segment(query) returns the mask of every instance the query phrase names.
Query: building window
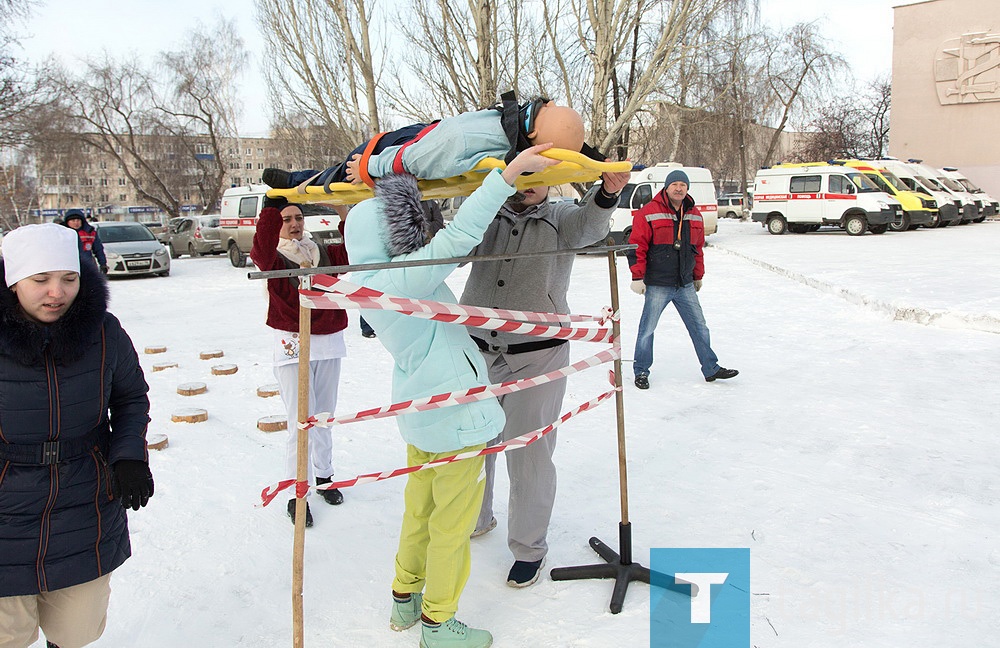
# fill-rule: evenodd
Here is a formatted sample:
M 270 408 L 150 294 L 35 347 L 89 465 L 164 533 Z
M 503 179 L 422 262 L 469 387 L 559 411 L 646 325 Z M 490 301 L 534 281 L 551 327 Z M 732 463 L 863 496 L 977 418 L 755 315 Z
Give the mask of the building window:
M 257 155 L 261 157 L 264 155 L 264 149 L 262 148 L 258 148 L 257 151 Z
M 125 202 L 126 200 L 126 195 L 124 194 L 119 194 L 119 196 L 118 198 L 119 202 Z
M 124 186 L 126 185 L 126 181 L 125 178 L 120 177 L 119 179 L 118 177 L 118 185 L 120 186 Z
M 263 170 L 264 168 L 264 163 L 260 162 L 258 162 L 257 167 L 258 170 Z
M 102 178 L 100 182 L 100 186 L 108 186 L 108 179 L 106 178 Z
M 107 162 L 105 161 L 101 161 L 99 165 L 99 168 L 103 170 L 107 169 Z
M 100 194 L 99 198 L 99 202 L 104 202 L 104 203 L 108 202 L 108 195 L 106 194 Z
M 238 177 L 232 177 L 232 184 L 236 186 L 240 185 L 242 180 Z
M 92 198 L 93 197 L 89 194 L 85 194 L 87 195 L 84 195 L 84 202 L 86 203 L 90 203 Z
M 247 162 L 245 166 L 247 170 L 252 170 L 253 166 L 252 162 Z
M 252 149 L 248 147 L 245 152 L 247 156 L 253 155 L 252 154 Z

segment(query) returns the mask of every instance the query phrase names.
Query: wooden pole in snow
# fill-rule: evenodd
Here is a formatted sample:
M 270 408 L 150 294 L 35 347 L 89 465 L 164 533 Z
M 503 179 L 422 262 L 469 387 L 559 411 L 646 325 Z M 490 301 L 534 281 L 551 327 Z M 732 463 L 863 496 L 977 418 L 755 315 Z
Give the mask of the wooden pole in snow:
M 306 510 L 306 497 L 296 494 L 293 551 L 293 579 L 292 600 L 293 622 L 293 648 L 304 648 L 303 595 L 303 574 Z M 310 354 L 311 316 L 312 310 L 299 304 L 299 342 L 297 420 L 301 423 L 309 417 L 309 376 Z M 296 476 L 297 484 L 308 481 L 308 445 L 309 431 L 297 426 L 297 463 Z M 300 277 L 300 287 L 307 290 L 310 286 L 309 277 Z

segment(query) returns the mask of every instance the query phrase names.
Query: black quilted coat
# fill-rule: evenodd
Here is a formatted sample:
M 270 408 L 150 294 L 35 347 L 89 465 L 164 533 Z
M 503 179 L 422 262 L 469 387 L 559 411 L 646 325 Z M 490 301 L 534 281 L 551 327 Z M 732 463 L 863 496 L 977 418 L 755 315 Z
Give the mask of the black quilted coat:
M 112 494 L 110 465 L 120 459 L 147 460 L 145 437 L 149 411 L 148 390 L 134 347 L 117 319 L 107 311 L 108 292 L 105 281 L 93 264 L 82 264 L 80 293 L 66 314 L 52 325 L 37 324 L 22 315 L 15 294 L 0 281 L 0 597 L 37 594 L 91 581 L 119 567 L 131 554 L 125 510 Z M 24 458 L 24 453 L 52 441 L 60 442 L 61 454 L 73 455 L 48 464 Z

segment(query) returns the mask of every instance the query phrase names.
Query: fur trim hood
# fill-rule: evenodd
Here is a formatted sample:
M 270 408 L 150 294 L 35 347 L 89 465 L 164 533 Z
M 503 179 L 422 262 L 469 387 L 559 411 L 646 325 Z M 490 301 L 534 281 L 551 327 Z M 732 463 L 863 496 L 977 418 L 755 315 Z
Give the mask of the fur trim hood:
M 27 367 L 41 362 L 47 349 L 57 364 L 66 365 L 80 357 L 86 344 L 103 325 L 109 298 L 107 281 L 92 262 L 85 262 L 81 264 L 80 281 L 80 292 L 64 316 L 50 325 L 43 325 L 26 318 L 21 311 L 16 295 L 9 287 L 0 284 L 0 353 Z M 3 273 L 3 260 L 0 258 L 0 277 Z
M 413 252 L 424 246 L 431 236 L 444 226 L 440 208 L 435 201 L 420 202 L 420 191 L 416 179 L 412 174 L 388 174 L 377 181 L 374 191 L 376 198 L 381 202 L 384 222 L 383 236 L 389 258 Z

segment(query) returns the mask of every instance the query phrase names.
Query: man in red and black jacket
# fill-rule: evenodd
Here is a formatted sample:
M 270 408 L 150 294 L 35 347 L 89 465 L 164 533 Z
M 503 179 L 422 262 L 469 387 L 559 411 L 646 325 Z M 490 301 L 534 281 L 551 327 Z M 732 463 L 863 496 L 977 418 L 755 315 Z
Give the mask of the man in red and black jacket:
M 636 386 L 640 389 L 649 389 L 648 375 L 653 361 L 653 337 L 660 315 L 669 303 L 673 303 L 686 327 L 699 359 L 703 375 L 708 382 L 735 377 L 739 371 L 721 367 L 710 343 L 710 334 L 696 293 L 701 288 L 704 271 L 703 249 L 705 240 L 703 219 L 688 191 L 690 183 L 685 171 L 676 169 L 667 176 L 663 189 L 644 207 L 634 212 L 629 242 L 638 246 L 627 254 L 632 275 L 631 290 L 646 297 L 637 335 L 633 366 Z
M 257 267 L 264 271 L 348 264 L 346 250 L 343 245 L 320 246 L 307 237 L 301 208 L 282 199 L 266 198 L 257 223 L 250 256 Z M 273 352 L 274 372 L 287 413 L 289 436 L 286 448 L 285 478 L 295 478 L 297 462 L 297 426 L 299 334 L 299 313 L 298 277 L 266 280 L 269 300 L 266 325 L 274 331 Z M 332 415 L 336 408 L 342 357 L 347 356 L 343 332 L 349 322 L 345 311 L 338 309 L 311 309 L 309 413 L 328 412 Z M 308 479 L 311 484 L 324 484 L 332 481 L 332 435 L 330 427 L 317 427 L 309 429 Z M 325 489 L 319 494 L 328 504 L 337 505 L 343 502 L 343 494 L 337 489 Z M 290 498 L 287 509 L 294 522 L 295 500 Z M 312 526 L 312 514 L 307 502 L 305 525 Z M 339 227 L 342 237 L 344 224 L 342 219 Z

